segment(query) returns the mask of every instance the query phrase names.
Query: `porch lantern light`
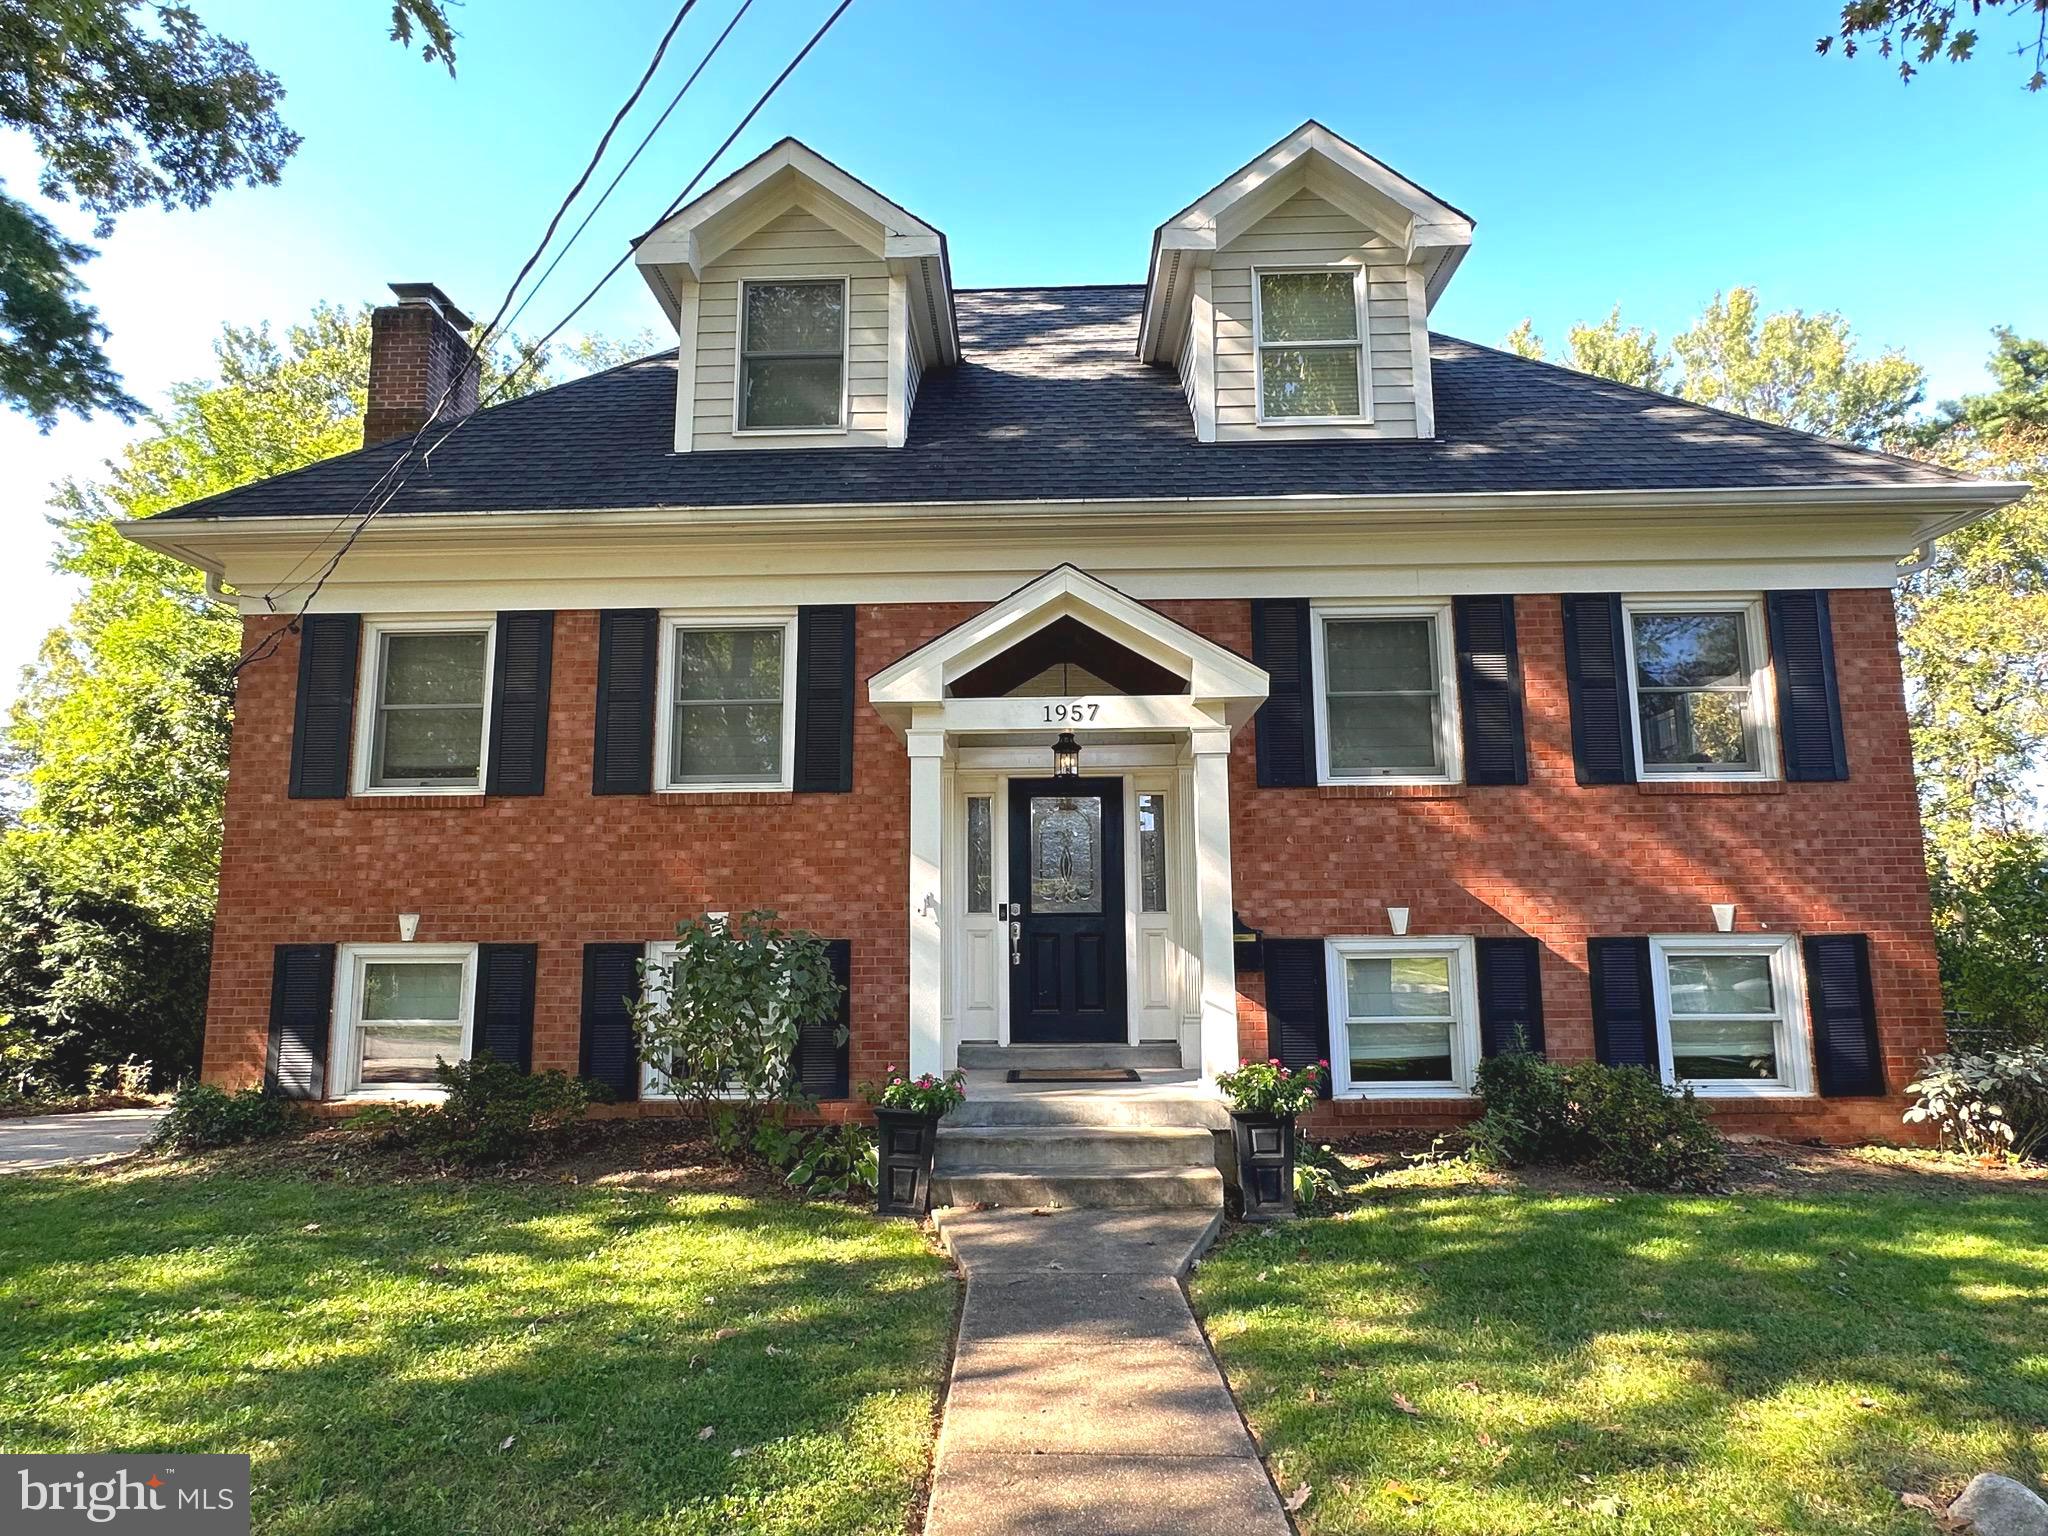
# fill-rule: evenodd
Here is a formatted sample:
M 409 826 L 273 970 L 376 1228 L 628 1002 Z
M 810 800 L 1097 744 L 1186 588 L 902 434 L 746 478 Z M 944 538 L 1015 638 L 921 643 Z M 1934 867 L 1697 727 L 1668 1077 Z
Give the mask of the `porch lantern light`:
M 1070 731 L 1062 731 L 1053 745 L 1053 774 L 1055 778 L 1075 778 L 1079 776 L 1080 745 Z

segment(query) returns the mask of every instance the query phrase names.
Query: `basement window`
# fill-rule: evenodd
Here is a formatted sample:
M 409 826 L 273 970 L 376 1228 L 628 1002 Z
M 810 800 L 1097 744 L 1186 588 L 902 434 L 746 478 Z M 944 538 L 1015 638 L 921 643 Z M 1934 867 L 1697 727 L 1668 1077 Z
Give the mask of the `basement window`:
M 741 315 L 735 428 L 740 431 L 812 431 L 841 429 L 846 421 L 847 283 L 843 278 L 818 281 L 748 281 L 741 284 Z
M 1665 1082 L 1708 1096 L 1779 1095 L 1810 1092 L 1798 949 L 1792 937 L 1685 935 L 1650 939 L 1659 1032 L 1660 1069 Z
M 417 1097 L 437 1095 L 436 1063 L 466 1061 L 471 1049 L 475 956 L 474 945 L 364 945 L 345 947 L 340 971 L 343 994 L 337 1014 L 346 1033 L 338 1053 L 345 1096 Z
M 1479 1053 L 1474 947 L 1467 938 L 1332 939 L 1327 946 L 1333 1093 L 1358 1097 L 1453 1097 L 1469 1093 Z

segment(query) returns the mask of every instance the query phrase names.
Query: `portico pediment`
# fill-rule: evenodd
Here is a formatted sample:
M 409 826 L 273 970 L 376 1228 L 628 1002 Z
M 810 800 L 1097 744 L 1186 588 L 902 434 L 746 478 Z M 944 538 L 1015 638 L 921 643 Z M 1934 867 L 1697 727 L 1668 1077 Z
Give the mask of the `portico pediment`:
M 1016 672 L 1035 672 L 1049 640 L 1061 644 L 1080 631 L 1088 632 L 1119 657 L 1118 673 L 1136 685 L 1119 689 L 1124 696 L 1172 699 L 1176 715 L 1234 729 L 1250 718 L 1268 695 L 1268 678 L 1263 669 L 1072 565 L 1059 566 L 870 677 L 869 701 L 899 733 L 940 713 L 966 719 L 990 713 L 984 680 L 1002 674 L 1004 658 L 1030 657 Z

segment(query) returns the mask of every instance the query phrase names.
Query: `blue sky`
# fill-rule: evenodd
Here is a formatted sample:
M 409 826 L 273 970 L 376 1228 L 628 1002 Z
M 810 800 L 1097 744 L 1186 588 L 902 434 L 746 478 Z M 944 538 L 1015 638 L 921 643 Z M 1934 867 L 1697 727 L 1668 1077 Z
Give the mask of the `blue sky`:
M 948 232 L 958 284 L 1141 281 L 1151 228 L 1303 119 L 1314 116 L 1476 218 L 1475 248 L 1432 317 L 1436 328 L 1491 344 L 1526 314 L 1551 338 L 1621 302 L 1626 317 L 1669 334 L 1727 285 L 1754 283 L 1767 306 L 1841 309 L 1869 347 L 1900 346 L 1930 371 L 1932 398 L 1979 387 L 1993 323 L 2048 333 L 2048 200 L 2030 180 L 2048 142 L 2048 97 L 2027 97 L 2017 62 L 1989 54 L 1962 68 L 1932 66 L 1905 88 L 1880 60 L 1814 56 L 1834 0 L 1734 0 L 1718 6 L 1367 3 L 1321 9 L 1312 22 L 1261 33 L 1262 7 L 1214 4 L 859 0 L 720 165 L 726 171 L 786 133 L 801 138 Z M 376 299 L 389 279 L 433 279 L 476 314 L 489 313 L 674 12 L 669 0 L 467 0 L 455 81 L 384 40 L 384 0 L 193 0 L 208 24 L 242 40 L 286 83 L 285 115 L 306 140 L 280 188 L 236 191 L 200 212 L 130 214 L 86 271 L 131 390 L 154 402 L 172 380 L 206 373 L 220 322 L 293 321 L 317 302 Z M 757 0 L 732 40 L 527 314 L 527 329 L 550 325 L 666 204 L 826 13 L 833 0 Z M 48 436 L 0 416 L 0 695 L 69 597 L 48 571 L 42 505 L 53 477 L 89 473 L 125 436 L 117 422 L 67 423 Z M 634 142 L 740 0 L 701 0 L 624 142 Z M 575 325 L 625 335 L 662 318 L 629 267 Z M 34 182 L 27 146 L 0 138 L 0 176 L 19 195 Z

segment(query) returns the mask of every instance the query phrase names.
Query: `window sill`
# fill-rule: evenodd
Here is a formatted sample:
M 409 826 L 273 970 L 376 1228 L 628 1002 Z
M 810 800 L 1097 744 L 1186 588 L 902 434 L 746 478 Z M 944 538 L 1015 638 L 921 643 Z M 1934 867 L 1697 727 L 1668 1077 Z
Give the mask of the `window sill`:
M 821 436 L 847 435 L 849 427 L 842 423 L 826 426 L 774 428 L 759 428 L 735 427 L 731 435 L 738 437 L 757 438 Z
M 1635 787 L 1639 793 L 1652 796 L 1723 795 L 1776 795 L 1785 792 L 1785 782 L 1777 779 L 1702 778 L 1654 778 L 1638 780 Z
M 1350 417 L 1261 419 L 1255 424 L 1262 429 L 1309 429 L 1338 426 L 1345 427 L 1368 426 L 1373 425 L 1373 418 L 1369 416 L 1348 416 Z
M 362 1106 L 378 1104 L 403 1103 L 440 1103 L 446 1099 L 446 1089 L 422 1086 L 410 1088 L 374 1089 L 359 1089 L 329 1101 L 336 1104 Z
M 1464 798 L 1467 788 L 1464 783 L 1450 780 L 1372 780 L 1327 782 L 1314 787 L 1318 798 L 1346 800 L 1431 800 Z
M 1371 1087 L 1353 1087 L 1332 1094 L 1335 1102 L 1382 1101 L 1414 1101 L 1475 1102 L 1477 1097 L 1469 1090 L 1450 1085 L 1416 1085 L 1411 1087 L 1379 1085 Z
M 784 803 L 795 793 L 789 786 L 732 784 L 728 785 L 682 786 L 658 786 L 654 792 L 656 799 L 670 802 L 739 805 Z
M 465 789 L 460 791 L 408 790 L 404 791 L 360 790 L 350 793 L 346 802 L 351 809 L 447 809 L 481 807 L 487 803 L 487 796 L 482 790 Z
M 1808 1102 L 1819 1096 L 1811 1090 L 1799 1090 L 1782 1084 L 1734 1085 L 1688 1083 L 1680 1082 L 1674 1085 L 1678 1089 L 1690 1088 L 1696 1098 L 1705 1101 L 1730 1102 L 1796 1100 Z

